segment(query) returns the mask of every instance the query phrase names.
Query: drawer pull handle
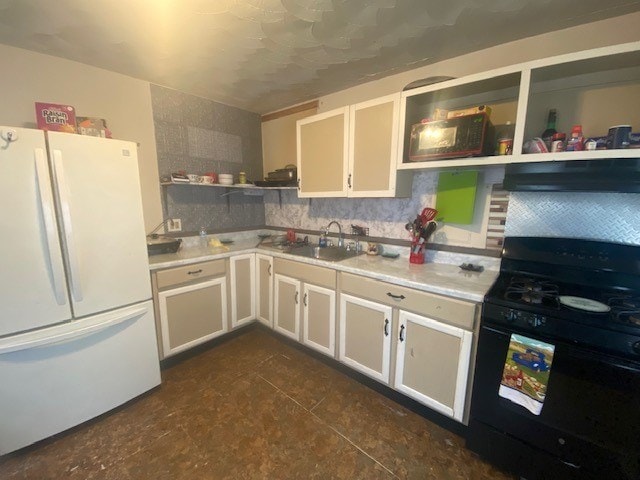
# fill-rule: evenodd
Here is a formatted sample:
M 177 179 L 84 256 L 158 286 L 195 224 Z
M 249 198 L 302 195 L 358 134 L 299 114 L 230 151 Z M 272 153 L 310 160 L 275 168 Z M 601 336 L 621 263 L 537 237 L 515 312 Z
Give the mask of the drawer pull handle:
M 348 177 L 348 188 L 352 188 L 351 177 L 352 179 L 352 174 L 349 174 Z
M 395 295 L 390 292 L 387 292 L 387 296 L 388 296 L 394 299 L 402 300 L 406 298 L 404 295 Z
M 199 270 L 191 271 L 186 272 L 190 275 L 196 275 L 200 273 L 202 273 L 203 270 L 201 269 L 197 269 Z
M 384 330 L 384 334 L 385 336 L 389 336 L 389 320 L 387 319 L 385 319 Z
M 297 290 L 295 293 L 295 304 L 298 304 L 299 302 L 299 293 Z
M 402 325 L 400 327 L 399 337 L 399 341 L 402 342 L 403 342 L 405 338 L 403 334 L 404 334 L 405 327 L 406 326 Z
M 268 266 L 268 271 L 267 269 L 268 275 L 269 276 L 271 276 L 272 272 L 272 266 L 270 263 Z
M 303 298 L 303 303 L 305 307 L 308 306 L 307 303 L 307 296 L 308 296 L 306 292 Z

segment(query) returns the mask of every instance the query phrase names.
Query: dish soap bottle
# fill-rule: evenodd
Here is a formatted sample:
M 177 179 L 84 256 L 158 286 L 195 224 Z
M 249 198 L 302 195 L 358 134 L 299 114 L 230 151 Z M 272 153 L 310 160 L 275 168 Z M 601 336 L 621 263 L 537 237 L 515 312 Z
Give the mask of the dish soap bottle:
M 201 225 L 199 233 L 200 241 L 201 246 L 207 246 L 207 232 L 205 227 Z
M 318 242 L 319 247 L 326 247 L 327 245 L 327 241 L 326 234 L 324 233 L 322 233 L 319 238 L 319 244 Z

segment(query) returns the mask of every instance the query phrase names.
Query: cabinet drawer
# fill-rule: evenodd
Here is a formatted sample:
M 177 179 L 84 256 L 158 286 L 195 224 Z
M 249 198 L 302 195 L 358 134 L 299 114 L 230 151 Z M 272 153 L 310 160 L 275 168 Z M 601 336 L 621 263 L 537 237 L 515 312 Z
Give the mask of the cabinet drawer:
M 463 301 L 395 285 L 347 273 L 341 273 L 341 292 L 347 293 L 405 310 L 414 312 L 424 316 L 431 317 L 468 330 L 473 330 L 477 305 L 472 302 Z
M 276 273 L 301 280 L 304 282 L 331 289 L 336 289 L 336 272 L 335 270 L 283 259 L 274 258 L 274 269 Z
M 159 271 L 156 273 L 157 287 L 160 290 L 164 288 L 181 284 L 204 278 L 226 275 L 226 261 L 222 259 L 193 264 Z

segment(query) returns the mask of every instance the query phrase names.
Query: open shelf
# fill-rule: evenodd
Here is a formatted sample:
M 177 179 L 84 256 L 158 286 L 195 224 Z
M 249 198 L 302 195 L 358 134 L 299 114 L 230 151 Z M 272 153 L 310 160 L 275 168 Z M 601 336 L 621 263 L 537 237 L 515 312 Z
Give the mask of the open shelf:
M 160 185 L 163 186 L 168 186 L 175 185 L 182 186 L 201 187 L 228 188 L 238 189 L 261 190 L 293 190 L 298 188 L 294 186 L 280 187 L 260 187 L 250 184 L 234 184 L 230 185 L 214 184 L 198 183 L 176 182 L 161 182 Z

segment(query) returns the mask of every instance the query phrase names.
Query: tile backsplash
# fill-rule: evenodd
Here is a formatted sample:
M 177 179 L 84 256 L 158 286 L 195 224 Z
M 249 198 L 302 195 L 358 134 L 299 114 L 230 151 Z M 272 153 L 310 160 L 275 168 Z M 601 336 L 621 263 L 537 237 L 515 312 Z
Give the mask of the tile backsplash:
M 544 192 L 512 192 L 510 198 L 505 229 L 505 236 L 524 236 L 565 237 L 598 240 L 626 244 L 640 245 L 640 194 L 631 193 L 569 192 L 548 193 Z
M 158 159 L 159 172 L 161 176 L 180 170 L 190 173 L 201 174 L 207 172 L 230 173 L 237 177 L 239 171 L 244 171 L 249 179 L 263 178 L 262 161 L 261 120 L 260 115 L 216 102 L 155 85 L 151 85 L 151 94 Z M 163 188 L 162 202 L 164 218 L 181 218 L 184 232 L 197 232 L 203 225 L 209 232 L 224 228 L 254 227 L 264 225 L 265 219 L 262 198 L 235 194 L 224 196 L 226 190 L 219 188 L 177 185 Z
M 269 191 L 265 194 L 265 219 L 267 225 L 303 229 L 318 230 L 334 219 L 340 223 L 345 231 L 350 232 L 350 225 L 355 224 L 368 227 L 371 236 L 395 239 L 409 240 L 409 236 L 405 228 L 406 223 L 413 220 L 424 207 L 434 206 L 439 173 L 431 171 L 421 171 L 414 174 L 412 196 L 408 198 L 373 198 L 369 199 L 329 198 L 298 199 L 296 190 L 282 190 L 281 205 L 277 192 Z M 453 225 L 444 223 L 431 240 L 436 243 L 468 247 L 485 248 L 487 223 L 491 185 L 502 181 L 503 168 L 488 168 L 480 171 L 473 222 L 469 225 Z

